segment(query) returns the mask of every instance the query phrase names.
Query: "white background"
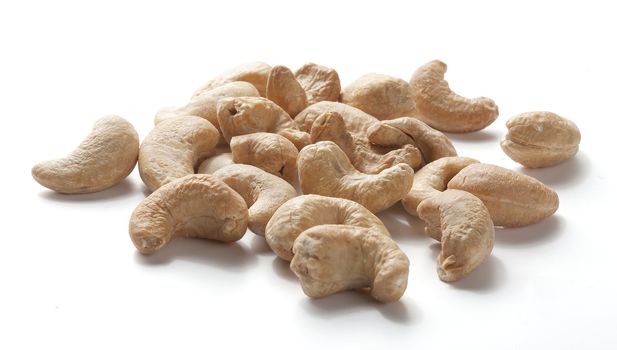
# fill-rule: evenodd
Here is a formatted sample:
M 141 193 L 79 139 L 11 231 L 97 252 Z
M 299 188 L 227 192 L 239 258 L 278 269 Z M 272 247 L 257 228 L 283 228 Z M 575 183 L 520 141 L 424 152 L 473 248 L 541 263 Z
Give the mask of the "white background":
M 213 3 L 176 1 L 165 5 L 153 2 L 3 1 L 0 5 L 0 85 L 1 141 L 0 349 L 83 349 L 144 348 L 155 349 L 244 348 L 491 349 L 614 349 L 617 338 L 615 188 L 616 10 L 600 3 L 485 2 L 373 3 L 323 1 L 271 3 L 266 1 Z M 78 144 L 98 117 L 116 113 L 133 122 L 142 139 L 152 129 L 154 113 L 161 106 L 185 103 L 197 87 L 220 72 L 244 62 L 259 60 L 295 69 L 309 61 L 337 68 L 344 85 L 365 73 L 378 72 L 408 79 L 417 66 L 437 57 L 450 65 L 446 76 L 454 90 L 465 96 L 489 96 L 499 104 L 500 118 L 492 125 L 479 133 L 451 136 L 460 154 L 520 171 L 538 178 L 558 191 L 562 203 L 556 215 L 535 225 L 519 229 L 497 229 L 494 253 L 477 271 L 458 283 L 446 284 L 437 279 L 435 259 L 439 246 L 422 235 L 422 222 L 411 218 L 398 206 L 381 215 L 412 263 L 408 290 L 399 302 L 381 306 L 360 293 L 348 292 L 318 300 L 307 299 L 290 269 L 270 252 L 263 239 L 249 232 L 237 245 L 194 240 L 177 240 L 149 258 L 137 254 L 127 233 L 129 215 L 146 193 L 136 171 L 117 187 L 97 194 L 74 196 L 56 195 L 31 179 L 30 168 L 39 161 L 63 156 Z M 504 155 L 499 146 L 509 116 L 532 110 L 550 110 L 576 121 L 582 133 L 581 149 L 576 158 L 550 169 L 524 170 Z

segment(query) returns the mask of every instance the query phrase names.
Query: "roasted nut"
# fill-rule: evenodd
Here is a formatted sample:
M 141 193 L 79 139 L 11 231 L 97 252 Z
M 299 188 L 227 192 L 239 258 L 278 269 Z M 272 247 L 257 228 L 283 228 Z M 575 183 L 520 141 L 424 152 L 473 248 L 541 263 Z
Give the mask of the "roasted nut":
M 293 118 L 308 105 L 305 91 L 288 68 L 283 66 L 274 66 L 270 72 L 267 83 L 266 93 L 266 97 L 270 100 L 274 102 L 289 114 Z
M 235 67 L 225 72 L 211 80 L 200 88 L 193 94 L 193 99 L 204 93 L 227 83 L 238 81 L 244 81 L 252 84 L 259 92 L 260 96 L 265 97 L 266 95 L 266 87 L 267 81 L 271 68 L 268 64 L 261 62 L 250 62 Z
M 573 157 L 578 151 L 581 135 L 577 126 L 571 121 L 551 112 L 527 112 L 511 118 L 506 124 L 509 132 L 501 143 L 501 147 L 506 154 L 515 161 L 527 167 L 536 168 L 552 166 Z
M 553 214 L 559 206 L 559 199 L 556 192 L 534 178 L 495 165 L 485 164 L 471 164 L 463 169 L 447 183 L 448 188 L 466 191 L 481 199 L 488 209 L 495 225 L 507 227 L 518 227 L 535 223 Z
M 295 77 L 306 93 L 308 105 L 323 101 L 338 101 L 341 89 L 340 80 L 336 70 L 312 63 L 307 63 L 295 72 Z
M 100 191 L 119 183 L 131 173 L 136 164 L 139 150 L 139 141 L 137 132 L 129 122 L 119 116 L 106 116 L 96 121 L 91 132 L 74 151 L 64 158 L 42 162 L 32 167 L 32 176 L 39 184 L 57 192 L 70 194 L 81 193 L 88 193 Z

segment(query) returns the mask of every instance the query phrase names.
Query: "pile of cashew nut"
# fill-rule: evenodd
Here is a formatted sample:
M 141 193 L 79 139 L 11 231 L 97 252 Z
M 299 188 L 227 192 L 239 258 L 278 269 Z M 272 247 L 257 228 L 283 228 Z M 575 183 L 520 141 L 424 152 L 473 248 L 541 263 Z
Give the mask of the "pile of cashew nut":
M 408 81 L 380 74 L 366 74 L 342 89 L 336 70 L 310 63 L 293 72 L 289 68 L 257 62 L 241 65 L 213 78 L 196 91 L 185 106 L 161 108 L 154 118 L 155 126 L 141 143 L 133 126 L 120 116 L 109 116 L 99 119 L 88 137 L 67 157 L 36 164 L 31 171 L 35 180 L 49 189 L 68 194 L 102 191 L 123 181 L 138 163 L 139 175 L 151 193 L 136 207 L 129 221 L 129 236 L 139 252 L 152 255 L 178 236 L 232 242 L 241 239 L 248 230 L 263 237 L 277 257 L 289 262 L 306 295 L 317 298 L 346 290 L 364 290 L 381 303 L 399 300 L 407 288 L 410 261 L 376 214 L 400 202 L 406 211 L 425 222 L 425 234 L 441 243 L 437 264 L 438 278 L 445 282 L 454 282 L 471 273 L 491 255 L 495 238 L 495 226 L 516 227 L 533 224 L 555 213 L 560 202 L 556 192 L 539 181 L 515 171 L 459 155 L 445 133 L 473 132 L 484 128 L 496 120 L 499 111 L 494 101 L 486 97 L 465 98 L 451 91 L 445 78 L 446 64 L 436 60 L 419 67 Z M 551 112 L 528 112 L 512 118 L 507 124 L 509 131 L 501 146 L 515 161 L 530 167 L 551 166 L 576 155 L 581 135 L 574 123 Z

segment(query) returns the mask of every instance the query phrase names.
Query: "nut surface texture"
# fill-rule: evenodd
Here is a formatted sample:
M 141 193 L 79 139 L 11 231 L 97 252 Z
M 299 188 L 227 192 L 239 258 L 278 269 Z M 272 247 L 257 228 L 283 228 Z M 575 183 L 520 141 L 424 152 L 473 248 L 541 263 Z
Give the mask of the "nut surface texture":
M 97 192 L 108 188 L 120 182 L 128 176 L 134 168 L 137 161 L 139 150 L 139 140 L 138 135 L 131 123 L 118 116 L 106 116 L 96 121 L 90 133 L 75 150 L 65 157 L 36 164 L 31 171 L 33 178 L 41 185 L 57 192 L 69 194 Z
M 463 169 L 448 182 L 448 188 L 466 191 L 481 199 L 488 209 L 495 225 L 507 227 L 518 227 L 535 223 L 551 215 L 558 209 L 559 199 L 556 192 L 536 179 L 499 166 L 479 163 L 471 165 Z
M 139 150 L 139 170 L 141 178 L 151 192 L 171 181 L 196 172 L 196 168 L 200 163 L 215 147 L 219 139 L 219 133 L 213 125 L 205 119 L 194 116 L 185 116 L 169 119 L 159 123 L 144 140 Z
M 342 103 L 348 104 L 361 110 L 381 120 L 386 119 L 392 119 L 415 114 L 415 105 L 409 83 L 401 79 L 381 74 L 370 73 L 361 77 L 344 88 L 341 93 L 340 99 Z
M 204 93 L 220 86 L 231 82 L 240 81 L 251 83 L 259 92 L 260 96 L 265 97 L 266 95 L 266 87 L 268 76 L 272 66 L 262 62 L 250 62 L 235 67 L 221 74 L 208 82 L 197 90 L 193 95 L 194 98 Z
M 480 199 L 467 192 L 463 191 L 448 189 L 421 202 L 418 208 L 419 217 L 427 223 L 425 230 L 427 235 L 441 242 L 441 251 L 438 257 L 438 275 L 441 280 L 447 282 L 457 281 L 478 267 L 491 253 L 494 243 L 495 230 L 489 212 Z
M 456 133 L 470 132 L 480 130 L 491 124 L 498 117 L 498 108 L 492 99 L 484 97 L 469 99 L 456 94 L 450 90 L 448 83 L 444 78 L 447 68 L 446 64 L 438 60 L 434 60 L 418 68 L 413 75 L 410 82 L 411 89 L 418 113 L 413 115 L 437 130 Z
M 225 183 L 211 175 L 199 174 L 193 174 L 173 181 L 163 186 L 142 201 L 134 211 L 130 219 L 129 230 L 130 236 L 136 248 L 143 254 L 150 254 L 156 252 L 172 239 L 176 237 L 182 237 L 203 238 L 225 242 L 231 242 L 239 240 L 246 232 L 248 221 L 248 212 L 246 204 L 242 197 Z
M 306 93 L 293 74 L 287 67 L 281 66 L 276 66 L 271 69 L 267 82 L 266 95 L 268 99 L 274 102 L 284 110 L 293 118 L 308 105 Z
M 247 164 L 255 166 L 267 172 L 283 178 L 288 182 L 292 182 L 295 178 L 297 173 L 296 168 L 296 162 L 298 155 L 298 150 L 291 141 L 277 134 L 269 133 L 260 132 L 250 134 L 235 136 L 231 139 L 230 145 L 234 163 Z
M 220 153 L 209 157 L 202 161 L 202 162 L 199 166 L 197 173 L 202 174 L 212 174 L 216 171 L 226 166 L 230 165 L 235 164 L 233 160 L 232 153 L 230 152 Z
M 296 240 L 293 246 L 294 256 L 290 265 L 293 272 L 297 275 L 301 282 L 302 288 L 306 295 L 315 298 L 324 297 L 341 291 L 368 288 L 372 297 L 381 302 L 393 302 L 399 300 L 406 290 L 409 271 L 409 259 L 391 238 L 369 228 L 345 225 L 319 225 L 302 232 Z
M 296 71 L 295 74 L 296 79 L 305 91 L 307 98 L 308 105 L 323 101 L 338 101 L 341 89 L 340 79 L 336 70 L 312 63 L 307 63 Z
M 573 122 L 554 113 L 541 111 L 524 113 L 511 118 L 506 124 L 508 132 L 501 144 L 503 151 L 513 160 L 527 167 L 536 168 L 551 166 L 562 162 L 574 156 L 578 151 L 581 135 L 579 129 Z
M 268 244 L 278 257 L 289 262 L 293 256 L 292 250 L 293 244 L 300 233 L 314 226 L 325 224 L 337 224 L 368 228 L 379 231 L 383 235 L 389 236 L 389 232 L 380 219 L 363 206 L 351 200 L 315 195 L 302 195 L 288 201 L 278 208 L 266 226 L 265 236 Z
M 266 225 L 274 213 L 279 207 L 290 199 L 297 196 L 296 190 L 284 180 L 280 178 L 251 165 L 237 164 L 232 164 L 216 171 L 213 175 L 224 182 L 234 190 L 240 194 L 245 201 L 248 208 L 248 226 L 251 231 L 257 235 L 264 236 Z
M 374 213 L 384 210 L 393 205 L 406 195 L 412 186 L 414 173 L 413 169 L 407 164 L 397 164 L 384 170 L 378 174 L 364 174 L 355 169 L 346 155 L 335 143 L 328 141 L 324 141 L 309 145 L 299 152 L 297 163 L 299 182 L 304 194 L 316 194 L 349 199 L 359 203 Z

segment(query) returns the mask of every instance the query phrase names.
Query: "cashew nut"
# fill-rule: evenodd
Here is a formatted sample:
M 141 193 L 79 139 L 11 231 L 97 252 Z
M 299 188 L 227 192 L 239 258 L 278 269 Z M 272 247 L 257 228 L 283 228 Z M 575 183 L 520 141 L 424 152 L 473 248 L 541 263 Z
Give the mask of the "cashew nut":
M 141 202 L 134 211 L 130 219 L 129 230 L 130 236 L 136 248 L 143 254 L 150 254 L 159 250 L 168 242 L 176 237 L 202 238 L 226 242 L 238 241 L 246 232 L 248 220 L 248 211 L 244 199 L 236 192 L 222 181 L 211 175 L 199 174 L 193 174 L 173 181 L 161 187 Z
M 206 158 L 200 165 L 198 169 L 197 173 L 202 174 L 212 174 L 216 171 L 226 166 L 230 165 L 235 164 L 232 157 L 232 153 L 228 152 L 223 152 L 225 153 L 220 153 L 210 157 Z
M 456 189 L 466 191 L 481 199 L 488 209 L 495 225 L 507 227 L 518 227 L 535 223 L 555 213 L 559 206 L 559 198 L 555 191 L 534 178 L 499 166 L 488 164 L 472 164 L 462 170 L 448 182 L 447 187 L 451 189 Z
M 372 73 L 361 77 L 344 88 L 341 93 L 339 101 L 357 108 L 381 120 L 397 118 L 404 116 L 410 116 L 415 114 L 415 105 L 409 83 L 401 79 L 385 75 Z
M 478 163 L 478 161 L 470 158 L 462 157 L 445 157 L 432 162 L 426 165 L 421 169 L 415 173 L 413 185 L 410 191 L 403 197 L 401 201 L 404 208 L 408 213 L 414 216 L 418 216 L 417 209 L 418 205 L 424 200 L 438 194 L 446 189 L 449 181 L 453 177 L 460 171 L 471 164 Z
M 306 93 L 293 74 L 287 67 L 281 66 L 276 66 L 271 69 L 267 82 L 266 93 L 266 97 L 270 100 L 274 102 L 289 114 L 293 118 L 308 105 Z
M 295 72 L 295 77 L 306 93 L 308 105 L 323 101 L 338 101 L 341 89 L 340 79 L 336 70 L 312 63 L 307 63 Z
M 261 62 L 250 62 L 235 67 L 223 73 L 211 80 L 201 87 L 193 94 L 193 99 L 215 88 L 228 83 L 238 81 L 244 81 L 252 84 L 259 92 L 260 96 L 265 97 L 266 95 L 266 84 L 271 68 L 268 64 Z
M 267 172 L 283 178 L 288 182 L 292 182 L 296 176 L 296 162 L 298 154 L 298 150 L 291 141 L 277 134 L 260 132 L 238 136 L 234 136 L 231 140 L 230 145 L 233 157 L 233 162 L 237 163 L 253 165 Z
M 222 134 L 229 143 L 232 137 L 242 135 L 258 132 L 264 132 L 277 133 L 288 139 L 299 149 L 300 149 L 310 142 L 310 138 L 307 133 L 299 131 L 295 123 L 286 112 L 273 102 L 265 98 L 259 97 L 238 97 L 222 99 L 217 105 L 217 116 Z
M 391 238 L 374 229 L 343 225 L 319 225 L 302 232 L 296 240 L 293 246 L 294 255 L 290 267 L 300 280 L 304 293 L 313 298 L 318 298 L 333 294 L 341 291 L 368 288 L 372 297 L 383 303 L 398 301 L 406 290 L 409 271 L 409 260 L 405 254 Z
M 264 236 L 266 225 L 274 213 L 279 207 L 290 199 L 297 196 L 296 190 L 289 184 L 285 181 L 254 166 L 241 164 L 232 164 L 216 171 L 213 175 L 221 180 L 242 196 L 248 207 L 248 226 L 251 231 L 257 235 Z
M 377 174 L 364 174 L 355 169 L 345 154 L 335 143 L 328 141 L 324 141 L 309 145 L 300 151 L 297 161 L 299 182 L 303 192 L 307 194 L 316 194 L 349 199 L 357 202 L 375 213 L 386 209 L 393 205 L 409 192 L 412 185 L 414 173 L 413 169 L 407 164 L 397 164 Z
M 106 116 L 96 121 L 90 133 L 73 152 L 63 158 L 42 162 L 32 167 L 32 176 L 39 184 L 57 192 L 70 194 L 81 193 L 88 193 L 100 191 L 110 187 L 120 182 L 130 174 L 134 168 L 137 161 L 139 150 L 139 140 L 138 135 L 133 126 L 123 118 L 116 116 Z
M 495 232 L 491 216 L 481 200 L 468 192 L 448 189 L 421 202 L 417 209 L 419 217 L 427 223 L 425 230 L 427 235 L 441 242 L 441 251 L 438 257 L 438 277 L 445 282 L 452 282 L 461 279 L 479 266 L 490 254 L 493 248 Z
M 471 99 L 460 96 L 450 90 L 448 83 L 444 78 L 447 67 L 445 63 L 435 59 L 418 68 L 413 75 L 410 82 L 411 90 L 416 106 L 417 112 L 414 116 L 436 129 L 447 132 L 462 133 L 480 130 L 491 124 L 498 116 L 498 108 L 494 101 L 485 97 Z
M 164 107 L 159 110 L 155 117 L 155 125 L 164 120 L 180 116 L 187 116 L 189 115 L 201 117 L 207 120 L 211 123 L 218 129 L 218 125 L 216 105 L 221 98 L 230 97 L 255 96 L 259 96 L 259 92 L 252 84 L 242 81 L 238 81 L 225 84 L 203 93 L 191 100 L 187 105 L 180 107 Z
M 192 116 L 185 116 L 168 119 L 159 123 L 144 140 L 139 151 L 139 170 L 141 178 L 151 192 L 171 181 L 194 173 L 201 160 L 214 149 L 219 139 L 219 133 L 213 125 L 203 118 Z
M 386 236 L 390 235 L 388 231 L 379 218 L 378 218 L 363 206 L 351 200 L 315 195 L 303 195 L 291 199 L 277 209 L 266 226 L 265 237 L 268 244 L 278 257 L 289 262 L 293 256 L 292 249 L 294 242 L 300 233 L 314 226 L 325 224 L 340 224 L 373 229 Z

